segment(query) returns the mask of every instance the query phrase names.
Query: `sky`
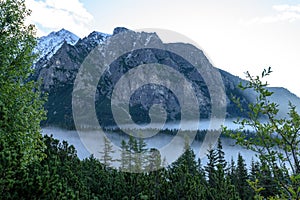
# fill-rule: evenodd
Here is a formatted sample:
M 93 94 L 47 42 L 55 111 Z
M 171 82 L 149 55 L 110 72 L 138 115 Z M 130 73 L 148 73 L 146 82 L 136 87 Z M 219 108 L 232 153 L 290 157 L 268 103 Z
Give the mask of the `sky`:
M 273 73 L 266 79 L 271 86 L 278 86 L 287 88 L 293 93 L 300 97 L 300 45 L 300 0 L 183 0 L 153 0 L 149 1 L 139 0 L 26 0 L 27 7 L 33 11 L 28 23 L 36 24 L 38 36 L 46 35 L 53 31 L 57 31 L 64 28 L 81 37 L 87 36 L 93 30 L 110 34 L 115 27 L 122 26 L 133 30 L 145 28 L 157 28 L 171 30 L 184 35 L 197 43 L 204 52 L 214 66 L 227 71 L 244 79 L 246 70 L 255 75 L 261 74 L 263 68 L 272 67 Z

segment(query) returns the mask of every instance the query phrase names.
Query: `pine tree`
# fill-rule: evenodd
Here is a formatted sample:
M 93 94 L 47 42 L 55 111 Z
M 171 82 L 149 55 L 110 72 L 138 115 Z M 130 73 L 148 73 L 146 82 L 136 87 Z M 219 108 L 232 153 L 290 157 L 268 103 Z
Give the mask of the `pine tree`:
M 254 102 L 248 105 L 249 110 L 247 117 L 241 120 L 237 120 L 236 123 L 240 125 L 239 129 L 235 134 L 225 128 L 224 130 L 229 135 L 236 140 L 238 144 L 243 146 L 256 152 L 261 163 L 265 161 L 271 173 L 272 181 L 278 182 L 273 186 L 280 192 L 273 192 L 274 196 L 279 193 L 279 195 L 282 199 L 286 198 L 291 199 L 298 199 L 300 196 L 299 184 L 300 186 L 300 151 L 299 147 L 300 139 L 299 135 L 300 131 L 300 116 L 295 107 L 292 103 L 289 103 L 289 110 L 288 117 L 282 118 L 278 115 L 279 111 L 279 105 L 276 103 L 271 101 L 273 92 L 269 90 L 267 82 L 262 80 L 272 72 L 271 67 L 264 69 L 260 76 L 258 75 L 254 76 L 247 72 L 246 71 L 247 80 L 243 86 L 242 82 L 239 86 L 241 90 L 245 90 L 249 89 L 256 92 L 256 97 Z M 248 137 L 246 130 L 250 127 L 255 131 L 255 137 Z M 241 105 L 239 98 L 233 98 L 233 99 L 237 105 Z M 283 165 L 288 162 L 290 169 L 289 173 Z M 258 185 L 255 181 L 254 185 Z M 260 120 L 264 118 L 263 122 Z
M 248 174 L 245 162 L 241 154 L 239 152 L 238 157 L 236 173 L 237 178 L 236 187 L 238 192 L 241 199 L 252 199 L 251 193 L 252 195 L 251 189 L 247 181 L 249 177 L 248 178 Z
M 217 165 L 220 165 L 220 169 L 221 168 L 225 171 L 227 163 L 225 159 L 225 152 L 224 154 L 222 143 L 220 138 L 218 139 L 217 150 Z
M 230 165 L 228 169 L 228 175 L 231 181 L 231 183 L 235 184 L 236 182 L 236 167 L 233 157 L 231 159 Z
M 208 152 L 208 155 L 209 161 L 206 167 L 206 171 L 208 172 L 208 179 L 209 186 L 208 191 L 209 189 L 209 195 L 206 199 L 239 199 L 239 196 L 234 185 L 233 183 L 232 185 L 231 179 L 226 174 L 227 168 L 227 164 L 225 160 L 225 154 L 223 150 L 222 144 L 220 139 L 218 139 L 217 149 L 213 149 Z
M 269 197 L 274 196 L 280 193 L 278 182 L 274 179 L 274 176 L 270 167 L 267 162 L 268 161 L 261 160 L 259 173 L 258 176 L 258 182 L 260 187 L 264 188 L 264 190 L 262 190 L 260 194 L 265 197 Z
M 121 165 L 120 167 L 121 171 L 126 171 L 130 170 L 130 163 L 131 161 L 129 148 L 125 140 L 122 140 L 121 145 Z
M 203 198 L 206 192 L 205 187 L 201 181 L 203 180 L 198 172 L 199 168 L 198 164 L 195 159 L 195 155 L 193 151 L 186 140 L 184 149 L 184 153 L 169 167 L 168 174 L 169 174 L 168 178 L 170 181 L 170 194 L 169 199 L 184 199 Z
M 205 175 L 205 171 L 202 165 L 201 160 L 202 159 L 198 158 L 198 165 L 197 163 L 198 169 L 197 170 L 199 175 L 199 179 L 200 178 L 202 183 L 206 185 L 207 184 Z
M 134 162 L 136 162 L 135 158 L 134 157 L 134 152 L 137 151 L 138 147 L 137 142 L 134 138 L 133 136 L 130 136 L 127 145 L 128 143 L 128 169 L 131 173 L 132 172 L 135 170 Z
M 260 166 L 258 160 L 256 163 L 252 158 L 250 172 L 249 177 L 251 181 L 256 181 L 254 180 L 258 179 L 259 169 Z
M 140 137 L 136 143 L 136 148 L 134 150 L 134 155 L 135 172 L 142 172 L 146 166 L 148 160 L 146 159 L 147 155 L 147 150 L 146 146 L 147 146 L 143 139 Z
M 123 140 L 121 143 L 122 147 L 121 156 L 121 169 L 129 172 L 133 172 L 137 173 L 141 172 L 146 168 L 148 159 L 146 159 L 148 151 L 146 147 L 146 144 L 142 138 L 141 137 L 138 141 L 132 136 L 130 136 L 128 141 L 127 143 Z
M 159 170 L 162 166 L 162 162 L 160 153 L 157 149 L 153 148 L 151 148 L 148 156 L 148 160 L 146 170 L 149 171 L 154 171 Z
M 111 164 L 115 161 L 117 161 L 110 155 L 112 154 L 116 151 L 113 150 L 113 147 L 111 143 L 108 138 L 104 136 L 103 138 L 104 140 L 104 148 L 102 152 L 99 152 L 103 155 L 101 159 L 99 160 L 102 161 L 105 166 L 110 167 L 111 167 Z
M 225 172 L 227 163 L 226 162 L 224 156 L 225 155 L 223 149 L 222 144 L 220 138 L 218 140 L 217 148 L 216 153 L 217 151 L 216 166 L 217 170 L 216 171 L 216 180 L 215 178 L 216 183 L 215 183 L 217 186 L 217 190 L 220 190 L 225 187 Z
M 217 151 L 216 153 L 215 149 L 212 148 L 208 150 L 207 159 L 208 157 L 208 162 L 206 166 L 205 165 L 205 170 L 207 174 L 208 182 L 209 187 L 211 188 L 215 188 L 216 186 L 216 173 L 217 155 Z

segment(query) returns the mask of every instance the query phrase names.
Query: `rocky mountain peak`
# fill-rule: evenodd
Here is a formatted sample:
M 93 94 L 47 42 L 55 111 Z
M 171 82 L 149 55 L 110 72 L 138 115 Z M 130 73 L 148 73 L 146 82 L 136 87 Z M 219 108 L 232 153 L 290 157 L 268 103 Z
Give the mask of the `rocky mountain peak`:
M 56 32 L 52 32 L 46 36 L 41 37 L 37 39 L 37 45 L 33 52 L 33 53 L 38 54 L 36 61 L 37 63 L 40 59 L 47 60 L 48 60 L 60 49 L 64 42 L 65 42 L 71 45 L 75 45 L 79 39 L 79 37 L 71 32 L 64 29 L 60 29 L 62 30 Z
M 141 120 L 138 116 L 144 116 L 153 103 L 160 101 L 161 96 L 170 97 L 166 109 L 171 110 L 170 119 L 177 119 L 179 115 L 176 109 L 178 107 L 170 91 L 157 87 L 145 87 L 141 90 L 134 92 L 138 82 L 149 83 L 155 80 L 166 80 L 166 85 L 171 85 L 180 97 L 186 96 L 187 88 L 184 88 L 182 83 L 176 78 L 173 80 L 169 73 L 162 70 L 159 65 L 170 65 L 182 72 L 195 86 L 195 92 L 199 101 L 200 117 L 206 118 L 210 116 L 210 110 L 211 104 L 209 92 L 203 80 L 194 75 L 192 67 L 181 58 L 167 49 L 183 49 L 177 54 L 189 56 L 197 55 L 197 62 L 202 68 L 206 68 L 210 70 L 214 68 L 201 50 L 196 51 L 196 47 L 188 44 L 180 43 L 163 43 L 156 33 L 140 32 L 135 32 L 123 27 L 116 27 L 111 35 L 94 31 L 86 37 L 80 39 L 75 35 L 64 29 L 57 32 L 52 32 L 47 36 L 39 38 L 36 50 L 43 52 L 42 56 L 35 65 L 35 74 L 33 78 L 42 80 L 42 86 L 43 90 L 49 93 L 48 101 L 45 106 L 48 113 L 48 117 L 44 125 L 56 125 L 69 128 L 74 128 L 72 109 L 72 96 L 74 81 L 83 62 L 87 59 L 90 52 L 94 49 L 99 56 L 99 60 L 92 60 L 92 63 L 98 63 L 97 67 L 102 69 L 105 65 L 100 63 L 111 57 L 118 56 L 107 71 L 107 76 L 113 76 L 112 79 L 107 78 L 102 80 L 97 87 L 95 98 L 94 97 L 97 114 L 104 117 L 101 121 L 109 124 L 113 124 L 111 118 L 107 109 L 110 107 L 109 96 L 114 84 L 110 80 L 117 80 L 116 77 L 121 76 L 132 68 L 144 64 L 148 64 L 153 67 L 147 68 L 143 71 L 133 74 L 134 79 L 130 79 L 130 81 L 121 85 L 116 104 L 122 108 L 123 104 L 117 102 L 125 102 L 125 97 L 121 95 L 123 91 L 126 94 L 134 94 L 132 102 L 130 102 L 131 110 L 136 121 L 144 123 L 143 118 Z M 244 80 L 234 76 L 229 73 L 218 69 L 223 81 L 227 98 L 224 100 L 227 108 L 226 117 L 242 117 L 246 114 L 240 111 L 237 107 L 231 100 L 231 95 L 234 95 L 241 99 L 242 107 L 247 111 L 248 105 L 256 96 L 252 93 L 245 93 L 237 89 L 237 85 Z M 286 100 L 290 99 L 291 95 L 286 91 L 280 91 L 277 89 L 279 96 L 275 96 L 278 103 L 284 95 Z M 192 114 L 192 104 L 187 104 L 191 109 Z M 87 77 L 92 77 L 96 74 L 91 74 Z M 151 65 L 158 62 L 157 66 Z M 127 116 L 128 112 L 121 115 Z M 213 76 L 209 78 L 215 80 Z M 98 49 L 96 45 L 100 45 Z M 138 102 L 142 99 L 142 103 Z
M 89 36 L 83 38 L 82 41 L 85 42 L 99 44 L 99 43 L 104 41 L 109 37 L 112 35 L 100 32 L 94 31 L 92 32 L 88 35 Z
M 73 42 L 73 44 L 80 38 L 71 32 L 63 28 L 63 29 L 60 30 L 56 32 L 52 32 L 47 36 L 54 37 L 60 37 L 70 41 L 71 42 Z
M 113 32 L 113 35 L 115 35 L 121 32 L 122 32 L 130 30 L 124 27 L 116 27 Z

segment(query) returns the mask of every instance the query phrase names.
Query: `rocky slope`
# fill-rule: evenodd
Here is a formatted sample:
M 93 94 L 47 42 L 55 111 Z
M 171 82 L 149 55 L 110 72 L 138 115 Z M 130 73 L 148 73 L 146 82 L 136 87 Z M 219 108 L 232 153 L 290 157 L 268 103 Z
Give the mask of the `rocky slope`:
M 119 108 L 118 113 L 124 119 L 124 123 L 130 122 L 129 117 L 135 122 L 141 124 L 150 122 L 149 112 L 152 105 L 161 104 L 166 111 L 168 121 L 180 120 L 182 116 L 179 103 L 183 101 L 183 97 L 187 97 L 189 89 L 176 75 L 162 69 L 161 65 L 167 65 L 184 75 L 191 84 L 199 105 L 200 114 L 194 109 L 194 105 L 189 102 L 185 103 L 189 112 L 187 118 L 195 115 L 204 118 L 210 117 L 213 103 L 212 96 L 221 92 L 212 92 L 207 83 L 206 79 L 214 81 L 215 77 L 209 77 L 210 73 L 196 76 L 192 65 L 180 56 L 172 53 L 169 49 L 184 49 L 178 55 L 196 55 L 200 69 L 204 68 L 208 71 L 218 70 L 223 81 L 226 96 L 218 99 L 226 108 L 226 117 L 237 117 L 245 116 L 230 99 L 233 94 L 241 99 L 243 107 L 247 109 L 247 104 L 252 101 L 255 96 L 251 93 L 246 93 L 237 89 L 237 84 L 243 80 L 224 71 L 214 68 L 202 52 L 191 45 L 185 44 L 164 44 L 155 33 L 134 32 L 124 28 L 116 28 L 112 35 L 94 32 L 82 39 L 65 30 L 58 31 L 41 38 L 35 51 L 42 52 L 34 65 L 35 71 L 33 78 L 42 80 L 42 89 L 49 93 L 48 101 L 45 106 L 48 112 L 48 118 L 43 125 L 56 125 L 68 128 L 74 128 L 72 108 L 72 96 L 76 77 L 80 68 L 87 60 L 97 67 L 96 71 L 90 71 L 86 79 L 81 83 L 88 85 L 91 78 L 98 83 L 95 90 L 95 96 L 91 97 L 95 102 L 96 113 L 101 125 L 114 125 L 111 102 L 114 88 L 119 87 L 112 105 Z M 277 95 L 274 99 L 281 102 L 279 96 L 299 102 L 299 98 L 295 97 L 286 90 L 282 88 L 276 90 Z M 117 87 L 117 83 L 126 72 L 131 72 L 131 78 Z M 149 67 L 139 71 L 131 70 L 141 65 L 149 65 Z M 152 83 L 154 80 L 165 80 L 164 83 L 167 87 Z M 164 118 L 164 113 L 159 111 L 154 114 L 157 119 Z M 96 58 L 88 59 L 91 54 L 97 54 Z M 139 83 L 151 83 L 140 88 Z M 83 123 L 90 123 L 87 115 Z M 130 98 L 129 107 L 123 102 L 128 102 L 128 94 Z M 116 58 L 110 64 L 108 57 Z M 83 117 L 86 111 L 82 109 Z M 120 56 L 113 55 L 121 52 Z M 121 34 L 126 33 L 126 38 Z
M 34 53 L 38 55 L 36 61 L 36 62 L 33 67 L 37 67 L 44 66 L 43 64 L 46 64 L 50 59 L 62 46 L 65 43 L 72 45 L 76 44 L 77 42 L 80 38 L 74 34 L 64 29 L 59 30 L 61 31 L 56 32 L 52 32 L 48 35 L 37 39 L 37 45 L 33 52 Z

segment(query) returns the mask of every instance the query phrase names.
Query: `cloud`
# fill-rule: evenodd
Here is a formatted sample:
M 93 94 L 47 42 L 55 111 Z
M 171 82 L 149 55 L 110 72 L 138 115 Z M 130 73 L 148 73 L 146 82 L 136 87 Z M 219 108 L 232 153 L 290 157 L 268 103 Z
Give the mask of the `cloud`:
M 279 11 L 284 12 L 288 11 L 286 12 L 296 12 L 300 13 L 300 5 L 292 5 L 294 6 L 289 5 L 285 4 L 287 5 L 275 5 L 274 4 L 273 9 Z
M 86 35 L 90 32 L 91 26 L 92 21 L 93 23 L 93 16 L 85 9 L 83 4 L 77 0 L 47 0 L 43 1 L 31 0 L 26 0 L 26 7 L 33 11 L 31 15 L 28 19 L 28 23 L 36 24 L 38 30 L 37 31 L 38 36 L 45 35 L 49 31 L 56 31 L 60 29 L 64 28 L 76 34 L 81 37 Z
M 276 14 L 270 16 L 258 17 L 255 18 L 249 21 L 248 24 L 264 24 L 268 23 L 285 22 L 294 22 L 300 20 L 300 4 L 298 5 L 289 5 L 285 4 L 283 5 L 276 5 L 272 6 L 273 10 L 276 11 Z

